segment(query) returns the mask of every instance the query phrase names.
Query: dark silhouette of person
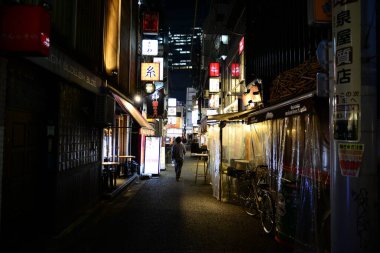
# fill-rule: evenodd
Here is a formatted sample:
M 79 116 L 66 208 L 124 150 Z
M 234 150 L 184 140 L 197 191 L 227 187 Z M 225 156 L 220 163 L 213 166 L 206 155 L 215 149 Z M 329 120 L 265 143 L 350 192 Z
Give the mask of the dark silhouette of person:
M 183 145 L 181 137 L 177 137 L 175 140 L 175 143 L 172 148 L 172 160 L 176 161 L 175 162 L 175 166 L 176 180 L 179 181 L 184 160 L 184 157 L 186 153 L 186 149 L 184 143 Z

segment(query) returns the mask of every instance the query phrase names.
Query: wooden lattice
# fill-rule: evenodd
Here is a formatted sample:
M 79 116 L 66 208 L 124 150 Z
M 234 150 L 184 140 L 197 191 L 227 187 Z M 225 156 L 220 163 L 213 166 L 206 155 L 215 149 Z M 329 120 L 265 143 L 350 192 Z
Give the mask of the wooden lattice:
M 270 103 L 281 101 L 294 96 L 310 91 L 314 90 L 316 87 L 316 76 L 317 72 L 323 72 L 323 70 L 315 57 L 310 60 L 305 62 L 294 68 L 283 72 L 274 79 L 272 83 L 270 95 Z

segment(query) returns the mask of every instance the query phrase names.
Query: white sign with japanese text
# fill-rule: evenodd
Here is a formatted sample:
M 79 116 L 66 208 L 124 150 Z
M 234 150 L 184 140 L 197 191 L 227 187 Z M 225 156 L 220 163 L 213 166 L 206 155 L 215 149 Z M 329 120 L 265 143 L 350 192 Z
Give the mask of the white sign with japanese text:
M 168 107 L 168 116 L 176 116 L 176 107 Z
M 146 39 L 142 40 L 142 55 L 147 55 L 154 56 L 158 55 L 158 40 L 149 40 Z
M 145 143 L 145 154 L 144 173 L 147 174 L 159 174 L 160 168 L 160 149 L 161 139 L 160 137 L 152 136 L 146 136 Z
M 360 141 L 361 93 L 361 16 L 360 0 L 333 0 L 333 35 L 334 53 L 335 57 L 334 62 L 334 104 L 333 113 L 334 135 L 334 140 L 356 141 Z

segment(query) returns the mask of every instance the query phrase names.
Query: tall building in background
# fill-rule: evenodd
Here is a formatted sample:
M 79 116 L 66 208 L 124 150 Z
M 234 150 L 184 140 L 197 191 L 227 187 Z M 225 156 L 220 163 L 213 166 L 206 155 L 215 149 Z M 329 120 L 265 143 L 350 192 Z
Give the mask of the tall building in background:
M 186 88 L 191 87 L 197 87 L 199 72 L 198 68 L 200 60 L 194 61 L 200 57 L 200 51 L 202 40 L 202 29 L 197 27 L 187 32 L 175 32 L 169 29 L 167 33 L 167 51 L 168 69 L 170 77 L 169 80 L 169 91 L 170 97 L 176 97 L 178 101 L 185 103 L 186 101 Z
M 201 46 L 202 29 L 196 26 L 193 33 L 185 33 L 177 32 L 179 33 L 168 31 L 168 42 L 169 46 L 168 50 L 168 64 L 170 70 L 188 70 L 192 69 L 192 60 L 191 62 L 192 54 L 192 49 L 195 53 L 195 49 Z

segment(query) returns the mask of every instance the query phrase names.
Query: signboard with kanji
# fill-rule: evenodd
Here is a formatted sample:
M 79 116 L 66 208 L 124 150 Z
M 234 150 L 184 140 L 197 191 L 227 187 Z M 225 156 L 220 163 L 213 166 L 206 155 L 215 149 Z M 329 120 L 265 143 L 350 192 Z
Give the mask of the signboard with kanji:
M 154 56 L 158 55 L 158 40 L 151 40 L 146 39 L 142 40 L 142 55 L 147 55 Z
M 159 31 L 159 13 L 157 12 L 148 12 L 148 11 L 143 13 L 143 24 L 142 26 L 143 34 L 150 35 L 157 35 Z
M 232 77 L 240 77 L 240 67 L 238 63 L 232 63 L 231 66 L 231 73 Z
M 141 80 L 144 81 L 159 81 L 159 63 L 141 63 Z
M 239 42 L 239 47 L 238 51 L 239 55 L 244 51 L 244 38 L 243 36 Z
M 163 92 L 163 89 L 156 91 L 151 95 L 146 97 L 147 113 L 147 118 L 162 118 L 162 116 L 164 112 L 164 101 L 165 96 Z
M 176 116 L 176 107 L 168 107 L 168 116 Z
M 362 163 L 364 150 L 364 144 L 346 143 L 340 143 L 338 147 L 339 166 L 341 171 L 342 176 L 345 176 L 358 177 Z
M 48 11 L 41 6 L 27 5 L 5 5 L 0 7 L 0 51 L 12 54 L 13 53 L 25 56 L 48 56 L 50 47 L 50 34 L 51 20 Z
M 335 66 L 334 81 L 334 91 L 333 124 L 334 140 L 356 141 L 360 141 L 360 135 L 361 99 L 361 28 L 360 24 L 361 18 L 361 12 L 360 1 L 356 0 L 333 0 L 333 36 L 335 56 L 334 62 Z
M 219 77 L 220 73 L 220 64 L 218 62 L 214 62 L 209 64 L 209 76 L 212 77 Z

